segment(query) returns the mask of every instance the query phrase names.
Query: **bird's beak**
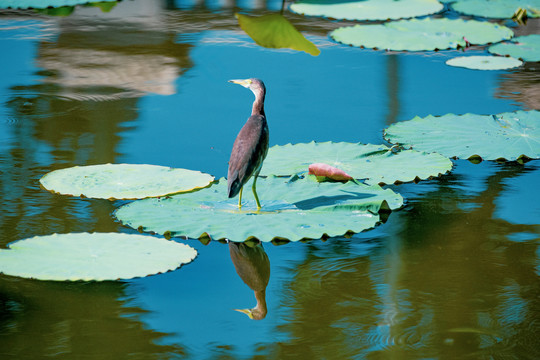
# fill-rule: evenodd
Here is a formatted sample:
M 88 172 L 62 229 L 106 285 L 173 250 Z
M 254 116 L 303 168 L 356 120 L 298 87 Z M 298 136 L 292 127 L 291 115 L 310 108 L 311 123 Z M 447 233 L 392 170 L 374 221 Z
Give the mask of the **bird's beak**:
M 242 79 L 244 80 L 239 79 L 237 80 L 231 80 L 227 81 L 235 84 L 238 84 L 246 88 L 248 88 L 251 84 L 251 79 Z
M 234 310 L 245 314 L 251 319 L 253 319 L 253 317 L 252 313 L 250 309 L 234 309 Z

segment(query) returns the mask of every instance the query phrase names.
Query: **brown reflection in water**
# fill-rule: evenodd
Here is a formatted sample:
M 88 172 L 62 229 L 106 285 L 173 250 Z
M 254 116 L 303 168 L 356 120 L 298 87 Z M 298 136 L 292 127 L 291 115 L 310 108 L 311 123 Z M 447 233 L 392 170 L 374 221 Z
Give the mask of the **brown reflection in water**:
M 70 166 L 116 162 L 121 133 L 132 129 L 138 116 L 138 99 L 148 93 L 167 95 L 175 92 L 174 83 L 180 75 L 193 65 L 188 55 L 192 45 L 175 43 L 178 31 L 172 30 L 162 14 L 160 2 L 127 1 L 119 3 L 110 14 L 102 14 L 98 8 L 79 7 L 68 17 L 47 17 L 48 29 L 54 28 L 55 36 L 37 39 L 37 54 L 34 60 L 39 68 L 40 84 L 21 84 L 10 89 L 5 98 L 6 118 L 10 119 L 10 150 L 0 154 L 0 189 L 3 195 L 0 217 L 0 248 L 9 242 L 34 235 L 78 231 L 116 231 L 119 226 L 109 217 L 114 205 L 106 201 L 83 200 L 50 194 L 39 187 L 39 178 L 49 171 Z M 27 11 L 13 12 L 2 16 L 21 18 L 43 17 Z M 97 17 L 92 12 L 101 13 Z
M 186 354 L 181 346 L 164 346 L 156 344 L 165 334 L 146 329 L 136 319 L 137 314 L 142 312 L 137 308 L 124 307 L 126 300 L 116 300 L 125 297 L 124 290 L 125 284 L 117 282 L 87 283 L 83 282 L 67 283 L 45 282 L 2 277 L 0 283 L 0 359 L 38 359 L 46 357 L 63 358 L 69 359 L 74 353 L 86 359 L 124 359 L 129 358 L 162 359 Z
M 245 284 L 249 286 L 253 291 L 257 302 L 255 307 L 251 309 L 236 310 L 244 313 L 254 320 L 260 320 L 265 318 L 267 314 L 266 297 L 266 288 L 268 284 L 270 276 L 270 261 L 261 243 L 255 245 L 242 243 L 229 242 L 229 249 L 231 258 L 237 273 Z
M 486 181 L 487 189 L 475 197 L 468 197 L 453 185 L 459 180 L 451 175 L 443 179 L 438 190 L 412 203 L 412 209 L 392 214 L 390 221 L 403 226 L 399 233 L 381 239 L 381 247 L 368 256 L 349 256 L 349 248 L 355 240 L 337 239 L 322 246 L 310 245 L 305 260 L 295 268 L 295 275 L 282 296 L 281 308 L 289 308 L 289 322 L 279 327 L 294 340 L 275 346 L 274 351 L 292 358 L 438 358 L 442 359 L 503 357 L 529 359 L 540 358 L 537 336 L 540 331 L 540 285 L 536 271 L 538 264 L 537 245 L 534 241 L 512 242 L 507 239 L 508 235 L 518 232 L 539 233 L 534 226 L 512 224 L 494 217 L 495 201 L 504 189 L 503 180 L 518 176 L 525 171 L 523 166 L 508 164 Z
M 521 104 L 524 110 L 529 109 L 540 109 L 540 67 L 539 63 L 530 62 L 526 62 L 518 69 L 501 74 L 499 80 L 499 85 L 496 91 L 495 95 L 500 98 L 510 98 Z

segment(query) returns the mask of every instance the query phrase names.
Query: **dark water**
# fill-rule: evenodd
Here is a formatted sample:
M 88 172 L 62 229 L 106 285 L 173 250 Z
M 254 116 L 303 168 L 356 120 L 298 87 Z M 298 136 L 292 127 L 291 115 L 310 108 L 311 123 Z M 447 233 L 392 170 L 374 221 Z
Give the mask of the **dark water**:
M 252 95 L 243 88 L 228 84 L 227 79 L 257 77 L 264 79 L 268 89 L 266 109 L 271 131 L 271 145 L 312 141 L 340 141 L 382 143 L 382 129 L 392 123 L 420 116 L 470 112 L 484 114 L 539 108 L 540 80 L 539 64 L 532 62 L 517 70 L 486 72 L 447 67 L 444 62 L 459 52 L 385 53 L 334 44 L 325 34 L 340 23 L 285 14 L 322 51 L 318 57 L 291 51 L 262 49 L 240 30 L 233 15 L 237 10 L 259 14 L 280 10 L 281 1 L 201 2 L 124 0 L 106 14 L 98 8 L 81 7 L 65 18 L 28 11 L 1 11 L 0 18 L 0 248 L 13 241 L 37 235 L 74 232 L 134 232 L 116 223 L 110 215 L 121 203 L 53 195 L 39 188 L 38 180 L 46 172 L 67 166 L 106 163 L 145 163 L 201 170 L 219 177 L 225 176 L 233 139 L 249 113 Z M 406 209 L 393 213 L 383 226 L 351 237 L 264 247 L 269 258 L 271 275 L 266 290 L 267 318 L 254 321 L 232 309 L 254 307 L 255 293 L 237 276 L 227 245 L 215 242 L 205 246 L 195 239 L 185 241 L 200 252 L 195 261 L 175 272 L 124 282 L 88 283 L 52 283 L 0 276 L 0 358 L 22 359 L 43 357 L 73 359 L 236 358 L 353 359 L 540 359 L 540 164 L 536 160 L 523 165 L 456 161 L 453 173 L 440 179 L 393 187 L 409 200 Z M 539 33 L 539 21 L 529 21 L 517 34 Z M 470 53 L 483 53 L 483 49 L 473 48 Z

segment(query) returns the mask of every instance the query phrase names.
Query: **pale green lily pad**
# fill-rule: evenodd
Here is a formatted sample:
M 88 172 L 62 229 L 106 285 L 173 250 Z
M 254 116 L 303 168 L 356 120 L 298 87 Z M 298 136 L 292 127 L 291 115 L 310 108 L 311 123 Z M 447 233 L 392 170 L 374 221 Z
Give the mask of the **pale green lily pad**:
M 439 18 L 435 19 L 428 18 L 420 20 L 416 19 L 395 21 L 382 24 L 359 25 L 338 28 L 329 34 L 335 40 L 342 43 L 360 47 L 393 50 L 398 51 L 402 50 L 413 51 L 452 49 L 466 46 L 466 42 L 476 45 L 481 45 L 508 39 L 513 36 L 512 30 L 502 25 L 486 22 L 470 20 Z
M 82 0 L 0 0 L 0 8 L 26 9 L 30 8 L 37 9 L 43 9 L 51 7 L 55 8 L 67 6 L 72 6 L 91 3 L 96 1 Z M 116 2 L 116 0 L 112 0 L 110 1 L 99 1 L 102 2 Z
M 41 185 L 47 190 L 65 195 L 80 196 L 92 198 L 111 199 L 136 199 L 161 196 L 174 193 L 191 191 L 195 189 L 206 187 L 214 180 L 213 176 L 197 171 L 171 168 L 162 166 L 139 164 L 100 164 L 102 165 L 77 166 L 53 171 L 43 176 L 40 180 Z
M 443 9 L 443 5 L 436 0 L 403 0 L 399 1 L 391 0 L 373 0 L 355 1 L 337 2 L 334 0 L 309 0 L 305 1 L 299 1 L 291 4 L 290 10 L 299 14 L 311 16 L 322 16 L 330 18 L 354 20 L 380 20 L 408 18 L 412 17 L 421 16 L 437 13 Z
M 98 281 L 127 279 L 172 271 L 182 265 L 191 262 L 197 255 L 196 250 L 187 245 L 163 239 L 138 234 L 104 233 L 70 233 L 35 237 L 10 243 L 8 250 L 0 250 L 0 273 L 8 275 L 41 280 L 68 281 Z
M 339 142 L 309 142 L 311 143 L 290 144 L 271 147 L 261 169 L 261 175 L 289 176 L 295 174 L 301 174 L 307 172 L 310 164 L 315 163 L 324 163 L 344 171 L 355 179 L 365 179 L 366 184 L 392 184 L 398 182 L 407 182 L 435 177 L 446 173 L 452 169 L 452 162 L 447 158 L 439 154 L 422 152 L 411 150 L 399 151 L 395 152 L 385 145 L 379 145 Z
M 514 38 L 513 38 L 511 43 L 502 43 L 491 46 L 488 50 L 491 53 L 502 55 L 506 55 L 521 59 L 525 61 L 540 61 L 540 34 L 533 34 Z
M 540 159 L 540 111 L 518 111 L 493 115 L 482 115 L 470 114 L 460 115 L 448 114 L 440 117 L 428 116 L 424 118 L 416 117 L 411 120 L 394 124 L 385 130 L 385 138 L 390 142 L 423 151 L 436 151 L 448 157 L 454 157 L 466 159 L 475 159 L 479 157 L 485 160 L 517 160 L 524 158 Z
M 511 19 L 518 8 L 526 9 L 528 17 L 539 17 L 540 4 L 540 0 L 459 0 L 451 4 L 451 7 L 456 11 L 468 15 L 491 18 L 506 19 Z
M 320 50 L 311 42 L 304 37 L 282 14 L 269 14 L 261 16 L 251 16 L 240 14 L 235 14 L 242 29 L 259 45 L 268 48 L 287 48 L 299 51 L 303 51 L 311 55 L 316 56 L 320 54 Z
M 511 57 L 489 56 L 463 56 L 450 59 L 445 64 L 456 67 L 462 67 L 470 69 L 481 70 L 501 70 L 513 68 L 521 66 L 523 63 L 519 60 Z
M 208 236 L 216 240 L 227 238 L 234 241 L 242 241 L 254 237 L 265 242 L 283 238 L 293 241 L 304 239 L 316 239 L 325 236 L 339 236 L 351 231 L 359 232 L 375 227 L 380 220 L 378 211 L 398 209 L 403 205 L 403 197 L 389 189 L 382 189 L 379 185 L 370 186 L 349 182 L 344 184 L 326 183 L 318 183 L 308 178 L 291 178 L 266 177 L 257 179 L 257 192 L 263 208 L 257 212 L 250 181 L 244 188 L 242 210 L 237 208 L 238 198 L 227 199 L 227 182 L 224 178 L 210 187 L 197 192 L 158 199 L 147 199 L 133 202 L 120 207 L 114 214 L 123 224 L 136 229 L 172 236 L 183 236 L 193 238 L 200 238 Z

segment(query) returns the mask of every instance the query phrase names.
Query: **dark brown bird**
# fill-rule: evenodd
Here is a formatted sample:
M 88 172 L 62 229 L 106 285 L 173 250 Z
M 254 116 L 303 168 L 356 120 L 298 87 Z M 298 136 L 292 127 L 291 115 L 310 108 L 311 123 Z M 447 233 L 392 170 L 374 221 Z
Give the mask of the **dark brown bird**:
M 252 112 L 245 124 L 238 134 L 233 146 L 229 162 L 228 175 L 228 197 L 231 198 L 239 194 L 239 198 L 238 207 L 241 208 L 242 191 L 243 187 L 253 175 L 253 182 L 252 189 L 256 202 L 258 211 L 261 207 L 256 191 L 256 181 L 262 167 L 263 162 L 267 154 L 269 141 L 269 131 L 264 110 L 264 103 L 266 91 L 264 83 L 258 79 L 252 78 L 243 80 L 229 80 L 229 82 L 241 85 L 251 90 L 255 96 L 255 100 L 252 107 Z

